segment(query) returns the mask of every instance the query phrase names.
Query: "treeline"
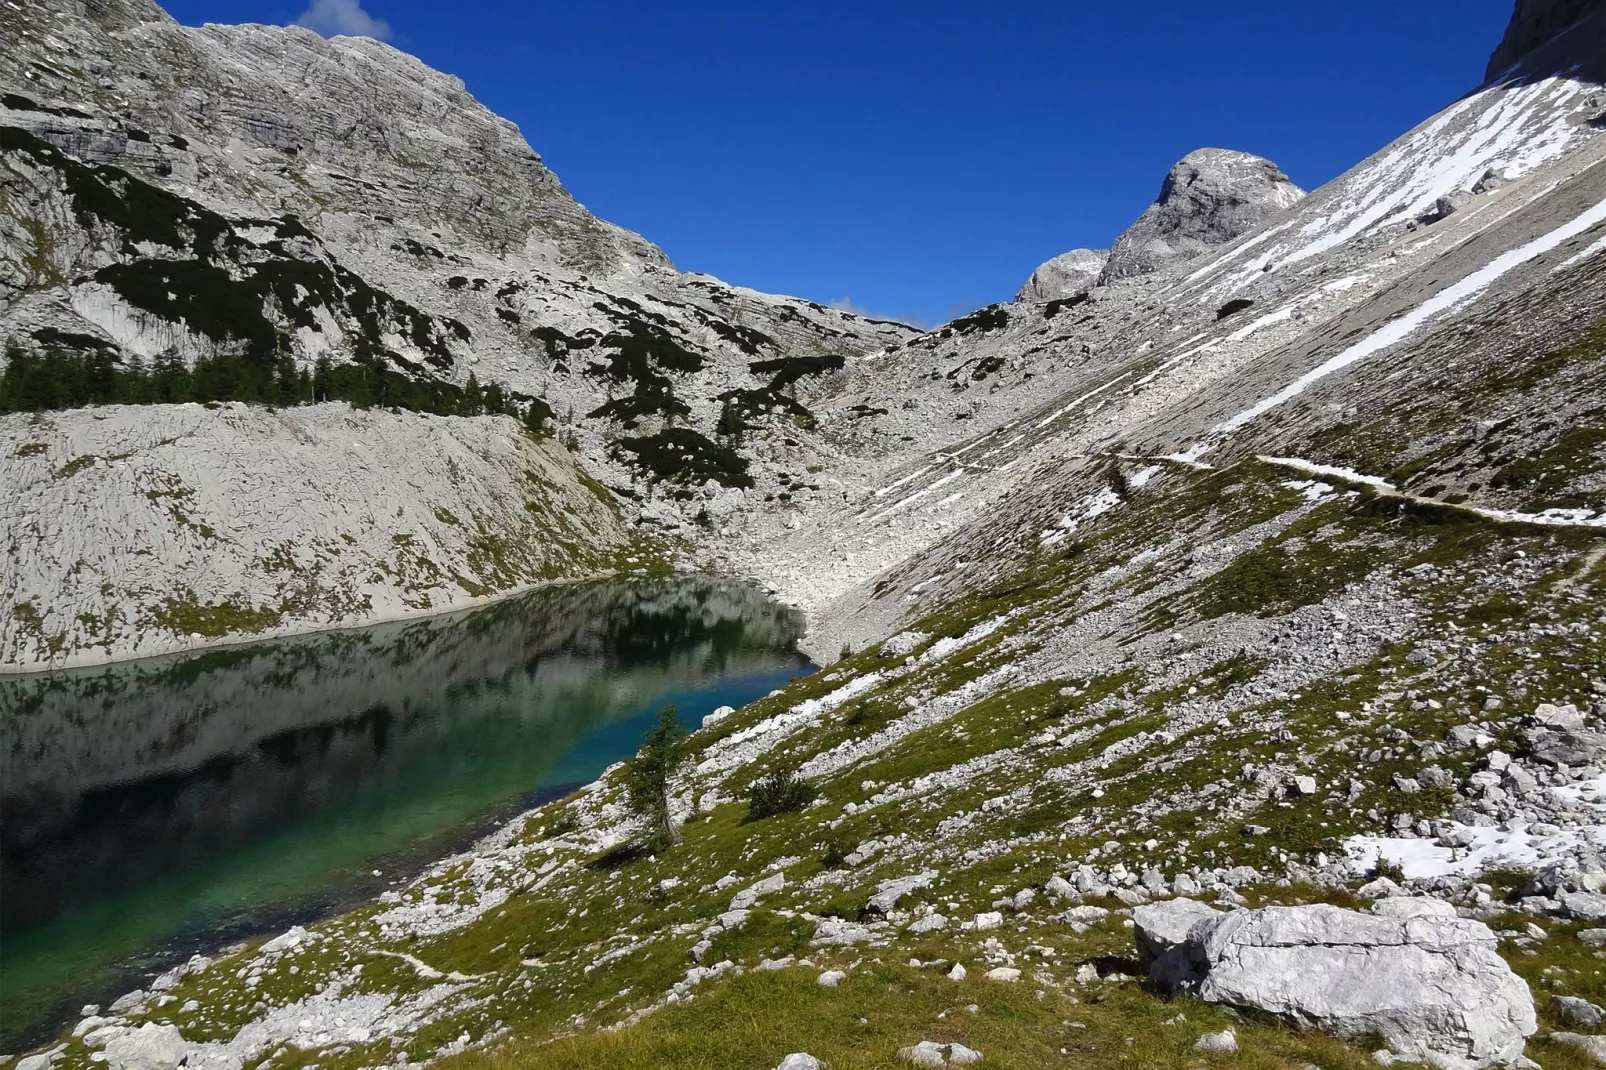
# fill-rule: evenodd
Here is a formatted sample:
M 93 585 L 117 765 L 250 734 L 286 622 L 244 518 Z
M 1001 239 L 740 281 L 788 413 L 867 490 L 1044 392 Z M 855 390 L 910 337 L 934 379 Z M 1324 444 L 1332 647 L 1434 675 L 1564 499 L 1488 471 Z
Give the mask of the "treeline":
M 26 350 L 14 343 L 7 346 L 5 369 L 0 374 L 0 413 L 69 409 L 98 404 L 142 404 L 237 401 L 284 407 L 330 401 L 345 401 L 358 408 L 381 407 L 456 416 L 504 414 L 520 419 L 530 431 L 546 432 L 553 413 L 542 399 L 507 390 L 497 383 L 480 384 L 472 372 L 465 386 L 404 374 L 375 356 L 336 365 L 327 357 L 319 357 L 313 368 L 299 367 L 287 353 L 269 361 L 228 354 L 201 357 L 188 367 L 174 355 L 158 356 L 148 364 L 137 355 L 124 362 L 104 348 Z

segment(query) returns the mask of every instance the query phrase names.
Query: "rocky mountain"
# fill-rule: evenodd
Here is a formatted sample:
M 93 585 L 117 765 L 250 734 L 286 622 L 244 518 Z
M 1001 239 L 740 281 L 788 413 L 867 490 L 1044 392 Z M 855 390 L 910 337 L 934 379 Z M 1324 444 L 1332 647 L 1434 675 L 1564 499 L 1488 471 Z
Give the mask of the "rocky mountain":
M 1076 249 L 1056 257 L 1039 266 L 1016 296 L 1015 302 L 1043 302 L 1071 298 L 1088 291 L 1098 280 L 1109 257 L 1109 250 Z
M 1599 78 L 1601 65 L 1606 63 L 1606 50 L 1597 46 L 1602 37 L 1603 4 L 1598 0 L 1518 0 L 1515 12 L 1502 41 L 1490 57 L 1485 80 L 1495 81 L 1532 56 L 1537 66 L 1544 66 L 1550 61 L 1540 53 L 1563 36 L 1578 35 L 1579 44 L 1564 43 L 1562 49 L 1586 65 L 1585 70 Z M 1591 34 L 1597 44 L 1592 54 L 1587 42 Z
M 1182 1069 L 1234 1053 L 1259 1066 L 1576 1067 L 1606 1050 L 1606 74 L 1589 11 L 1520 3 L 1507 45 L 1543 40 L 1504 72 L 1305 196 L 1264 159 L 1204 149 L 1181 163 L 1089 289 L 991 306 L 920 335 L 742 293 L 740 307 L 794 308 L 796 332 L 744 365 L 661 297 L 627 296 L 703 365 L 600 333 L 602 371 L 557 372 L 556 352 L 481 363 L 515 389 L 638 388 L 602 402 L 653 433 L 689 428 L 742 460 L 754 488 L 697 478 L 629 481 L 618 443 L 583 419 L 561 425 L 575 471 L 635 494 L 620 514 L 684 538 L 681 560 L 766 585 L 809 615 L 807 646 L 827 668 L 741 710 L 719 710 L 688 742 L 686 770 L 669 784 L 684 843 L 657 842 L 620 770 L 507 826 L 375 906 L 198 960 L 99 1011 L 19 1070 L 415 1062 L 567 1066 L 1117 1065 Z M 61 532 L 89 531 L 47 567 L 7 570 L 14 590 L 39 593 L 31 628 L 72 580 L 118 569 L 127 512 L 96 504 L 157 488 L 153 468 L 122 490 L 74 491 L 89 472 L 108 487 L 125 475 L 108 436 L 92 461 L 56 466 L 99 424 L 132 418 L 324 427 L 352 417 L 342 403 L 267 411 L 102 407 L 4 417 L 8 473 L 27 471 L 30 515 L 44 519 L 7 552 L 32 561 Z M 163 199 L 67 154 L 43 118 L 6 150 L 13 250 L 38 250 L 34 220 L 71 220 L 82 189 Z M 179 252 L 206 246 L 231 280 L 290 255 L 339 261 L 346 246 L 201 203 L 172 209 Z M 618 311 L 625 296 L 724 286 L 647 268 L 587 278 L 596 304 Z M 109 240 L 67 242 L 110 267 L 159 247 L 150 236 L 126 242 L 120 200 L 91 192 Z M 533 309 L 577 307 L 578 277 L 543 260 L 518 296 L 521 324 Z M 521 435 L 511 417 L 369 410 L 359 419 Z M 10 297 L 8 325 L 74 307 L 64 278 Z M 462 373 L 468 341 L 423 373 L 445 382 Z M 271 505 L 227 533 L 244 543 L 269 530 Z M 417 536 L 424 517 L 383 515 L 382 534 Z M 722 436 L 706 423 L 729 410 L 760 427 Z M 161 466 L 192 463 L 186 437 L 159 446 Z M 805 348 L 829 327 L 858 353 Z M 205 511 L 172 501 L 191 524 L 235 497 L 215 493 Z M 649 425 L 669 393 L 693 411 Z M 273 488 L 276 446 L 251 456 Z M 425 287 L 394 294 L 426 316 Z M 427 509 L 438 481 L 405 492 Z
M 514 455 L 518 420 L 558 438 L 581 467 L 617 491 L 626 520 L 679 528 L 717 513 L 825 493 L 809 474 L 835 453 L 813 425 L 808 392 L 856 354 L 915 337 L 916 331 L 679 272 L 651 243 L 593 217 L 575 202 L 513 126 L 473 101 L 460 82 L 372 39 L 322 37 L 297 27 L 181 26 L 144 0 L 51 3 L 0 9 L 0 31 L 18 44 L 1 74 L 0 333 L 25 360 L 9 360 L 0 409 L 26 410 L 118 401 L 352 403 L 446 416 L 487 412 Z M 198 570 L 184 585 L 207 612 L 250 607 L 236 624 L 272 622 L 267 632 L 375 618 L 408 601 L 438 609 L 556 575 L 587 574 L 576 558 L 554 571 L 545 550 L 474 570 L 419 527 L 375 529 L 381 557 L 393 538 L 409 538 L 444 583 L 426 598 L 394 580 L 406 563 L 392 558 L 354 593 L 319 546 L 332 532 L 328 516 L 305 530 L 289 519 L 323 514 L 314 492 L 278 519 L 274 538 L 297 546 L 293 580 L 275 572 L 250 538 L 237 547 L 238 564 Z M 151 560 L 57 559 L 58 546 L 14 547 L 3 582 L 6 605 L 39 607 L 39 617 L 0 619 L 6 662 L 68 664 L 192 645 L 194 637 L 167 624 L 159 601 L 189 573 L 178 553 Z M 287 443 L 250 439 L 233 455 L 179 450 L 172 468 L 118 449 L 142 474 L 81 496 L 54 473 L 82 471 L 99 416 L 71 407 L 52 416 L 63 452 L 14 418 L 4 426 L 6 466 L 8 524 L 33 531 L 34 516 L 72 515 L 87 534 L 148 514 L 167 545 L 184 546 L 195 532 L 148 509 L 149 484 L 233 487 L 244 458 L 270 479 L 298 468 L 266 459 Z M 329 414 L 374 463 L 353 473 L 356 499 L 384 497 L 401 480 L 423 516 L 465 515 L 452 487 L 421 479 L 361 415 Z M 513 479 L 497 493 L 556 515 L 594 497 L 569 464 L 548 482 Z M 144 413 L 172 434 L 234 441 L 240 427 L 211 412 L 170 414 L 159 408 Z M 226 533 L 242 520 L 223 507 L 191 516 L 196 526 Z M 73 570 L 85 596 L 58 597 L 64 569 Z M 277 490 L 281 502 L 310 491 L 295 479 Z
M 1241 236 L 1292 205 L 1305 195 L 1270 161 L 1245 153 L 1216 149 L 1201 149 L 1183 158 L 1170 171 L 1154 204 L 1116 241 L 1100 277 L 1103 282 L 1166 270 L 1202 255 Z

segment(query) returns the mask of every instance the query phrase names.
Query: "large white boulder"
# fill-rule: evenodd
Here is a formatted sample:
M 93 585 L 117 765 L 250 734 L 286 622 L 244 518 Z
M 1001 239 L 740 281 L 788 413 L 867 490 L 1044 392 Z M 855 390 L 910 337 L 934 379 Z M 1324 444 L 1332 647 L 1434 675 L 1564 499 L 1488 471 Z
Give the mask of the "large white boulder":
M 147 1022 L 138 1029 L 111 1040 L 104 1048 L 108 1070 L 174 1070 L 186 1060 L 190 1049 L 175 1026 Z
M 1495 934 L 1480 922 L 1421 909 L 1405 910 L 1394 904 L 1373 915 L 1322 905 L 1245 910 L 1212 916 L 1179 900 L 1134 911 L 1135 928 L 1141 952 L 1152 961 L 1151 978 L 1160 986 L 1205 1000 L 1272 1013 L 1291 1023 L 1347 1037 L 1381 1036 L 1397 1054 L 1451 1070 L 1471 1070 L 1516 1062 L 1537 1025 L 1531 992 L 1497 953 Z

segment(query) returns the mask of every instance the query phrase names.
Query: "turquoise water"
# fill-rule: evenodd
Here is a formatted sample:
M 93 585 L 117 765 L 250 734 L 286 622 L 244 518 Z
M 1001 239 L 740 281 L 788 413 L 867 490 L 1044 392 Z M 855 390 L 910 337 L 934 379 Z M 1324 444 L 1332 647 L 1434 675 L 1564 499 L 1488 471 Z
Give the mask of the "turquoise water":
M 541 590 L 468 614 L 41 677 L 0 679 L 0 1052 L 41 1040 L 85 1002 L 103 1002 L 194 952 L 362 902 L 523 809 L 576 787 L 634 751 L 659 707 L 675 702 L 689 726 L 717 706 L 748 703 L 811 669 L 794 648 L 800 625 L 793 614 L 748 588 L 720 580 L 679 577 L 619 580 Z

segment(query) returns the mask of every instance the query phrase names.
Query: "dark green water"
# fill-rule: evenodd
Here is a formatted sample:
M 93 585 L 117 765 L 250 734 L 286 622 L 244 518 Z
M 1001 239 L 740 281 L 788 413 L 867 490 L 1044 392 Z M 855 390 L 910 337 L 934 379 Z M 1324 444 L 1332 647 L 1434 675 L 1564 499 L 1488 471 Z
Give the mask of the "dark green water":
M 469 614 L 42 677 L 0 678 L 0 1052 L 40 1041 L 85 1002 L 104 1002 L 194 952 L 362 902 L 529 806 L 564 793 L 634 752 L 657 709 L 673 701 L 690 726 L 720 704 L 740 706 L 810 670 L 794 649 L 800 622 L 753 590 L 724 580 L 680 578 L 619 580 L 539 591 Z

